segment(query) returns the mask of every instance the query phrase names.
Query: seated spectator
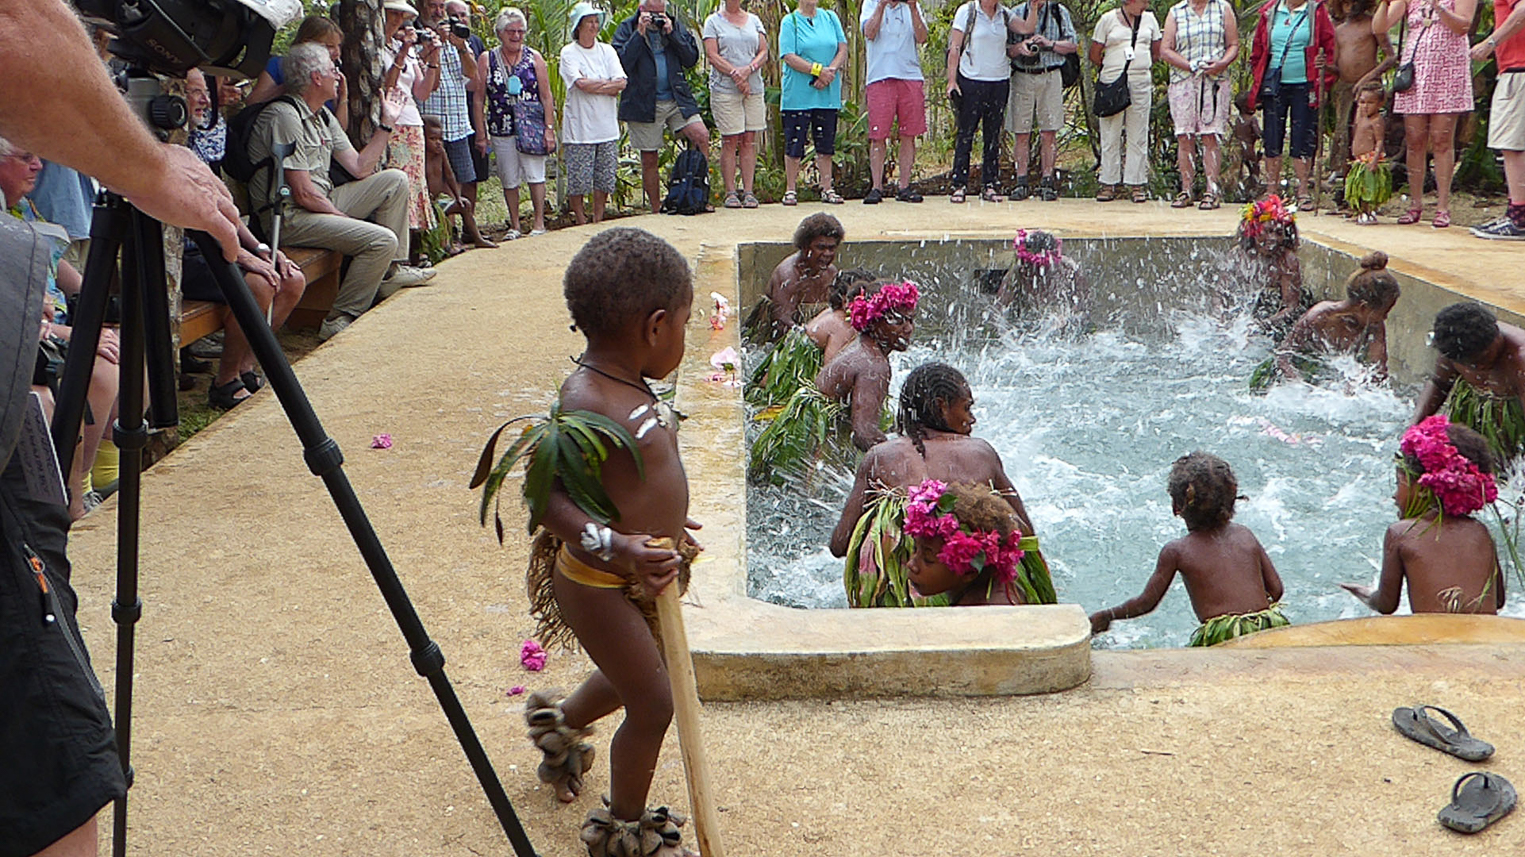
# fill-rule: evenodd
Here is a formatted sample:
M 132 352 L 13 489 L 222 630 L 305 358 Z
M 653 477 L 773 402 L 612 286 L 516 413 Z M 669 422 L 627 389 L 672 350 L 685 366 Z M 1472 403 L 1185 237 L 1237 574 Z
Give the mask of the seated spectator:
M 620 23 L 611 42 L 626 72 L 628 84 L 620 94 L 619 119 L 626 123 L 632 147 L 640 152 L 643 188 L 653 212 L 659 212 L 663 199 L 658 171 L 658 159 L 664 127 L 676 135 L 681 134 L 700 152 L 709 152 L 710 137 L 684 73 L 698 62 L 700 50 L 692 34 L 669 8 L 666 0 L 644 0 L 633 15 Z
M 239 229 L 241 249 L 237 262 L 251 293 L 262 310 L 268 312 L 272 329 L 279 329 L 304 294 L 306 282 L 302 270 L 280 252 L 259 241 L 245 226 Z M 255 360 L 248 338 L 230 314 L 226 320 L 224 345 L 216 374 L 209 388 L 208 399 L 212 406 L 227 410 L 242 402 L 264 385 L 263 379 L 254 371 Z M 181 289 L 185 299 L 227 303 L 198 245 L 186 240 L 182 260 Z M 193 69 L 186 76 L 186 95 L 194 126 L 199 129 L 212 111 L 207 79 L 201 71 Z M 191 148 L 205 160 L 204 147 L 195 144 L 199 134 L 193 130 Z M 213 128 L 226 132 L 225 124 Z
M 310 43 L 321 45 L 326 49 L 337 71 L 341 60 L 340 53 L 344 34 L 334 21 L 321 15 L 312 15 L 305 18 L 299 26 L 291 46 Z M 271 100 L 286 93 L 285 80 L 282 71 L 282 56 L 271 55 L 265 68 L 260 74 L 247 98 L 247 103 L 256 104 Z M 347 82 L 340 70 L 335 98 L 325 105 L 334 114 L 341 128 L 348 130 L 348 116 Z
M 453 171 L 452 160 L 449 156 L 440 118 L 433 116 L 425 116 L 426 166 L 430 196 L 440 204 L 446 219 L 453 216 L 461 218 L 463 235 L 477 248 L 496 248 L 496 244 L 481 235 L 475 217 L 475 205 L 465 197 Z M 466 249 L 455 242 L 452 234 L 448 254 L 454 255 Z
M 408 179 L 400 170 L 375 171 L 402 105 L 401 93 L 390 91 L 382 104 L 378 131 L 362 150 L 356 151 L 323 103 L 335 96 L 340 77 L 325 49 L 310 44 L 294 46 L 283 60 L 284 79 L 297 104 L 277 103 L 265 109 L 253 125 L 250 156 L 254 163 L 268 157 L 275 143 L 296 143 L 296 151 L 284 161 L 286 182 L 291 192 L 291 204 L 285 208 L 282 236 L 287 244 L 330 249 L 353 257 L 328 317 L 320 328 L 319 339 L 325 341 L 349 325 L 373 304 L 384 282 L 392 289 L 420 285 L 434 275 L 399 263 L 406 259 Z M 257 172 L 249 187 L 251 201 L 258 207 L 272 204 L 270 170 Z M 334 188 L 328 173 L 334 161 L 360 179 Z
M 591 192 L 593 197 L 592 220 L 596 224 L 603 219 L 607 198 L 616 188 L 619 147 L 618 97 L 627 85 L 626 75 L 618 55 L 610 45 L 596 40 L 606 14 L 588 2 L 579 2 L 569 15 L 575 37 L 561 49 L 560 72 L 568 91 L 564 105 L 562 131 L 569 203 L 579 226 L 588 222 L 584 199 Z

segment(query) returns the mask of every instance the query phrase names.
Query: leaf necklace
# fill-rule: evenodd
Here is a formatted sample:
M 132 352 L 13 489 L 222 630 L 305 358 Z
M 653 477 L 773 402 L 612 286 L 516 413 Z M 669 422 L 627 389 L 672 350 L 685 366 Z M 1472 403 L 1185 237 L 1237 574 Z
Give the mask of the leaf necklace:
M 652 399 L 652 405 L 641 405 L 630 413 L 627 419 L 632 423 L 646 415 L 646 420 L 640 422 L 634 436 L 639 441 L 654 427 L 672 428 L 676 423 L 674 408 L 657 396 L 644 381 L 637 383 L 617 376 L 599 368 L 578 357 L 571 360 L 578 366 L 621 384 L 637 389 Z

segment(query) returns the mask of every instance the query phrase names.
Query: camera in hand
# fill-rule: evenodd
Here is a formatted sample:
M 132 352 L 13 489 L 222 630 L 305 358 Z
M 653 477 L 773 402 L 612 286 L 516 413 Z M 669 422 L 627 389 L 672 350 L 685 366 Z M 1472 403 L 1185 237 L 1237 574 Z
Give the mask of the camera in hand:
M 436 38 L 436 34 L 430 29 L 420 23 L 415 25 L 416 40 L 420 43 L 430 43 Z
M 662 12 L 651 12 L 649 15 L 649 27 L 659 30 L 665 30 L 668 24 L 668 16 Z
M 450 31 L 456 38 L 463 39 L 468 39 L 472 34 L 470 27 L 457 16 L 451 15 L 448 19 Z

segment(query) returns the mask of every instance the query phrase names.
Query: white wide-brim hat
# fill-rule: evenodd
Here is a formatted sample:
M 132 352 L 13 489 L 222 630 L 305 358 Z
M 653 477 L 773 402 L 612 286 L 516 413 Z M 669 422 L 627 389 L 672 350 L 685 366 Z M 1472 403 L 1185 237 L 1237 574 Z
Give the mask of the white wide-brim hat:
M 569 27 L 575 31 L 583 18 L 590 16 L 598 16 L 600 30 L 607 21 L 608 13 L 587 0 L 580 0 L 571 10 L 569 14 Z
M 386 0 L 383 4 L 383 9 L 387 11 L 395 11 L 416 17 L 420 14 L 413 6 L 404 0 Z

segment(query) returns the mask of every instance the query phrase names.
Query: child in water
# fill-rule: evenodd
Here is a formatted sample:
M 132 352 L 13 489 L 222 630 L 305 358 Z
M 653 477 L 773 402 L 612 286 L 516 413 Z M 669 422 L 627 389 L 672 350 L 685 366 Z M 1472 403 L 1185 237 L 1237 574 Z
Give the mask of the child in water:
M 1317 373 L 1316 355 L 1355 354 L 1374 367 L 1376 379 L 1387 377 L 1387 350 L 1385 334 L 1385 320 L 1400 296 L 1400 288 L 1396 278 L 1386 270 L 1387 255 L 1375 250 L 1360 261 L 1361 268 L 1352 274 L 1347 283 L 1347 298 L 1342 301 L 1324 301 L 1314 306 L 1296 322 L 1276 351 L 1275 364 L 1282 377 L 1292 380 L 1307 380 L 1303 372 Z
M 1290 328 L 1314 303 L 1311 292 L 1304 288 L 1300 262 L 1297 255 L 1300 239 L 1294 214 L 1287 210 L 1280 197 L 1273 195 L 1262 201 L 1248 204 L 1244 208 L 1237 236 L 1236 261 L 1240 270 L 1235 272 L 1256 290 L 1253 314 L 1261 328 L 1278 342 Z
M 1107 631 L 1114 620 L 1132 618 L 1152 612 L 1166 593 L 1179 571 L 1201 625 L 1190 639 L 1189 646 L 1209 646 L 1250 633 L 1290 624 L 1277 606 L 1284 588 L 1269 556 L 1249 528 L 1231 522 L 1238 489 L 1237 482 L 1227 462 L 1208 453 L 1194 452 L 1175 461 L 1167 483 L 1174 513 L 1182 518 L 1189 532 L 1186 537 L 1168 543 L 1159 555 L 1156 569 L 1139 596 L 1120 605 L 1090 614 L 1093 635 Z
M 1043 312 L 1084 316 L 1090 305 L 1090 289 L 1078 263 L 1062 253 L 1062 241 L 1051 233 L 1036 229 L 1020 229 L 1013 241 L 1014 262 L 1002 280 L 995 302 L 1002 306 L 1016 306 L 1019 312 Z
M 546 756 L 537 773 L 564 802 L 574 800 L 592 761 L 592 747 L 584 742 L 592 723 L 624 706 L 627 715 L 610 743 L 609 806 L 591 811 L 580 836 L 593 857 L 616 854 L 620 838 L 664 839 L 660 855 L 692 854 L 677 845 L 682 817 L 646 807 L 648 789 L 673 709 L 666 669 L 655 633 L 654 598 L 664 587 L 685 581 L 688 563 L 700 548 L 685 531 L 699 526 L 688 518 L 688 486 L 679 453 L 675 413 L 651 391 L 645 379 L 668 376 L 682 360 L 693 295 L 690 267 L 676 249 L 661 239 L 637 228 L 611 228 L 593 237 L 571 260 L 564 277 L 564 293 L 575 325 L 587 338 L 587 348 L 560 390 L 560 413 L 592 412 L 625 427 L 636 448 L 612 447 L 600 467 L 589 466 L 617 512 L 606 526 L 563 487 L 568 478 L 559 470 L 544 504 L 544 530 L 534 545 L 529 584 L 540 624 L 536 635 L 548 643 L 571 630 L 597 669 L 568 697 L 552 691 L 532 694 L 525 706 L 531 736 Z
M 1468 428 L 1450 423 L 1444 415 L 1435 415 L 1406 430 L 1401 443 L 1394 498 L 1401 517 L 1385 533 L 1382 568 L 1377 589 L 1355 584 L 1340 584 L 1374 611 L 1390 615 L 1396 609 L 1406 581 L 1413 613 L 1496 613 L 1505 603 L 1504 576 L 1497 560 L 1495 543 L 1484 525 L 1470 516 L 1497 497 L 1492 454 L 1482 436 Z
M 907 349 L 913 331 L 919 291 L 915 282 L 885 283 L 870 295 L 860 295 L 850 304 L 849 313 L 852 326 L 860 335 L 822 368 L 815 381 L 816 388 L 826 399 L 850 403 L 852 442 L 859 449 L 865 451 L 887 438 L 880 424 L 891 376 L 889 353 Z
M 806 335 L 823 353 L 823 364 L 829 362 L 859 335 L 851 324 L 848 309 L 853 300 L 866 293 L 876 277 L 866 269 L 856 268 L 840 272 L 834 281 L 828 298 L 829 306 L 804 326 Z
M 1024 551 L 1020 547 L 1023 535 L 1011 507 L 987 485 L 968 483 L 949 484 L 929 479 L 909 490 L 904 529 L 915 540 L 907 570 L 915 595 L 930 596 L 949 593 L 948 606 L 1015 605 L 1024 603 L 1016 584 Z

